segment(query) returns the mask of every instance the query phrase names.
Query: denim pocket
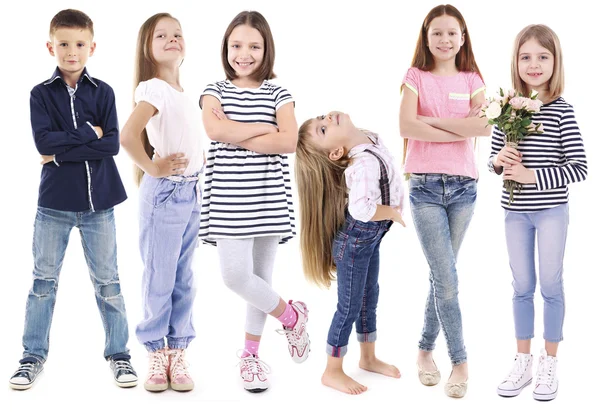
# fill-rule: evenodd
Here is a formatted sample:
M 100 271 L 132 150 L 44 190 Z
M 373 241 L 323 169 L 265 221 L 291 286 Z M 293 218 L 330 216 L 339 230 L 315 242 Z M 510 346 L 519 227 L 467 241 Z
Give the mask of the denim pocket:
M 338 231 L 334 239 L 333 243 L 332 254 L 333 258 L 336 263 L 342 260 L 346 246 L 349 236 L 345 232 Z
M 380 227 L 374 228 L 366 228 L 358 226 L 353 227 L 353 235 L 356 235 L 357 243 L 358 244 L 372 243 L 378 237 L 380 233 Z
M 153 203 L 155 208 L 158 208 L 168 203 L 173 197 L 177 190 L 179 186 L 176 182 L 171 181 L 167 179 L 161 179 L 161 180 L 156 187 L 153 198 Z

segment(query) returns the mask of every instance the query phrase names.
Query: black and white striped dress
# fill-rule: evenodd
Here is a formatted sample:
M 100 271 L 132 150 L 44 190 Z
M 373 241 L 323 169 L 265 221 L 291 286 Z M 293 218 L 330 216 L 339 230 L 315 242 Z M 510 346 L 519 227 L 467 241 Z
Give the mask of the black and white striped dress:
M 543 105 L 539 113 L 535 114 L 531 120 L 535 123 L 543 123 L 544 133 L 527 136 L 519 142 L 517 150 L 522 153 L 522 163 L 524 167 L 535 171 L 537 184 L 523 184 L 520 192 L 515 188 L 513 202 L 509 205 L 509 194 L 507 190 L 503 189 L 501 204 L 507 210 L 515 212 L 533 212 L 557 206 L 568 202 L 568 184 L 585 180 L 587 175 L 587 163 L 582 138 L 575 117 L 573 108 L 561 97 L 551 102 Z M 504 146 L 505 135 L 494 126 L 492 137 L 492 149 L 488 164 L 488 169 L 494 173 L 493 159 Z
M 214 142 L 210 144 L 205 171 L 205 181 L 201 212 L 201 222 L 199 236 L 203 241 L 215 245 L 218 238 L 235 238 L 239 239 L 266 236 L 280 236 L 280 243 L 284 243 L 296 234 L 288 156 L 281 154 L 260 154 L 228 143 Z M 247 123 L 268 123 L 276 126 L 276 111 L 284 105 L 293 101 L 292 95 L 285 89 L 266 81 L 257 89 L 239 88 L 227 80 L 208 85 L 201 96 L 210 95 L 219 100 L 224 112 L 230 120 Z

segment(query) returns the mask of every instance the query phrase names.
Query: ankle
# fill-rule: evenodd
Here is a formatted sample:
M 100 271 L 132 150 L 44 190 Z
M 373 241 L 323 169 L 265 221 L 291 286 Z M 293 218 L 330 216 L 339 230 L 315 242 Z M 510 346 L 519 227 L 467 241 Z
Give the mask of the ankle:
M 418 360 L 427 361 L 432 361 L 433 359 L 432 353 L 431 351 L 427 351 L 419 350 L 418 355 Z

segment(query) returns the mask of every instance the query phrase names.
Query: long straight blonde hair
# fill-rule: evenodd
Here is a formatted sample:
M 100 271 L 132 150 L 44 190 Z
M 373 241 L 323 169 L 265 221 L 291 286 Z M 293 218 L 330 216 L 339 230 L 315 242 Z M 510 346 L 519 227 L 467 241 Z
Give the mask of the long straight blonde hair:
M 152 54 L 152 42 L 153 36 L 156 26 L 161 19 L 166 18 L 173 19 L 179 23 L 180 22 L 168 13 L 157 13 L 146 20 L 140 28 L 138 35 L 135 59 L 134 90 L 141 82 L 149 80 L 157 76 L 159 71 L 157 63 Z M 142 132 L 142 141 L 146 154 L 151 158 L 153 157 L 154 149 L 149 141 L 146 129 L 145 127 Z M 134 164 L 134 180 L 139 187 L 144 174 L 143 170 Z
M 327 152 L 315 146 L 309 139 L 309 132 L 315 119 L 310 119 L 300 126 L 295 158 L 295 176 L 298 188 L 300 211 L 300 239 L 303 268 L 306 278 L 320 286 L 329 287 L 335 278 L 336 267 L 333 257 L 332 250 L 334 237 L 345 221 L 345 209 L 347 201 L 347 189 L 344 172 L 350 162 L 347 154 L 337 161 L 332 161 L 329 157 Z

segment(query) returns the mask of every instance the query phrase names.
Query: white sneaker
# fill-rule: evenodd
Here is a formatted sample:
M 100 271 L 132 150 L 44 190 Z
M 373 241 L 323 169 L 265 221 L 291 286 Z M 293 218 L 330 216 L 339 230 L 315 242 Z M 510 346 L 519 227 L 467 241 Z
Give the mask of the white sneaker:
M 288 341 L 288 350 L 293 361 L 297 363 L 302 363 L 308 358 L 310 351 L 310 342 L 309 335 L 306 328 L 306 324 L 308 320 L 308 310 L 306 304 L 300 301 L 291 301 L 290 299 L 289 303 L 293 308 L 297 314 L 297 322 L 292 328 L 284 327 L 281 329 L 275 330 L 280 334 L 285 334 Z
M 237 356 L 241 358 L 238 364 L 240 368 L 240 377 L 242 377 L 244 389 L 252 393 L 259 393 L 265 391 L 269 388 L 269 383 L 266 374 L 271 372 L 270 367 L 255 355 L 245 357 Z
M 557 368 L 557 358 L 552 356 L 548 356 L 545 350 L 542 350 L 539 361 L 535 388 L 533 394 L 534 399 L 545 401 L 553 400 L 557 396 L 558 386 L 558 380 L 556 376 Z
M 512 369 L 503 382 L 498 386 L 497 391 L 498 395 L 505 397 L 513 397 L 519 395 L 524 388 L 532 382 L 533 356 L 532 354 L 517 353 Z

